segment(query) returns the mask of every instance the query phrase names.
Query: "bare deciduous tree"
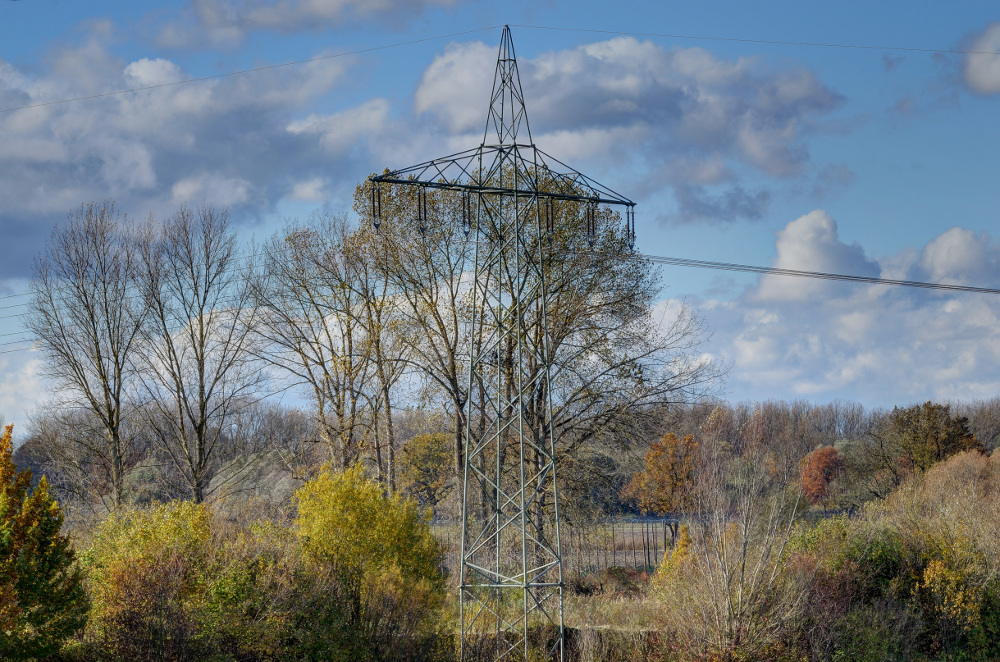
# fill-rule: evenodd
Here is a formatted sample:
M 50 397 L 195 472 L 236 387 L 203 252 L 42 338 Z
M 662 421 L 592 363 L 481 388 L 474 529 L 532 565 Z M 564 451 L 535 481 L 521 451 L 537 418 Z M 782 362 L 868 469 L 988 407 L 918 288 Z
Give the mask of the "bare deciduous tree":
M 143 266 L 142 289 L 150 308 L 148 321 L 143 327 L 142 352 L 138 353 L 149 415 L 146 421 L 193 500 L 200 502 L 232 487 L 232 483 L 212 485 L 213 477 L 243 459 L 219 457 L 225 435 L 241 407 L 254 397 L 267 379 L 256 358 L 255 336 L 251 330 L 259 317 L 249 285 L 254 263 L 240 262 L 235 231 L 229 225 L 227 212 L 205 207 L 195 211 L 184 207 L 160 225 L 150 221 L 139 247 Z
M 396 438 L 394 415 L 394 395 L 396 385 L 410 366 L 410 343 L 406 342 L 403 335 L 404 326 L 396 295 L 380 266 L 387 263 L 386 246 L 368 226 L 363 226 L 354 231 L 350 251 L 355 257 L 355 288 L 363 303 L 360 319 L 370 341 L 371 358 L 377 383 L 374 400 L 375 448 L 380 478 L 384 472 L 381 450 L 384 446 L 387 450 L 385 474 L 390 491 L 395 492 L 397 475 Z
M 372 344 L 370 335 L 362 322 L 366 302 L 356 286 L 357 257 L 348 249 L 351 230 L 344 217 L 314 218 L 310 227 L 289 227 L 269 240 L 263 247 L 264 272 L 254 285 L 254 295 L 261 314 L 255 331 L 262 340 L 261 355 L 270 363 L 285 370 L 309 390 L 316 410 L 317 427 L 321 438 L 341 467 L 346 469 L 358 461 L 368 436 L 371 413 Z
M 705 434 L 695 493 L 694 517 L 687 526 L 692 533 L 661 574 L 665 604 L 679 635 L 678 643 L 696 655 L 731 660 L 757 656 L 766 646 L 776 644 L 803 613 L 810 579 L 788 564 L 786 552 L 792 533 L 800 495 L 789 493 L 779 467 L 771 465 L 759 409 L 734 430 L 738 439 L 725 439 L 718 433 L 722 425 Z
M 464 437 L 468 395 L 468 346 L 471 329 L 467 297 L 469 287 L 463 276 L 470 268 L 475 245 L 462 232 L 460 198 L 445 192 L 429 201 L 430 212 L 422 232 L 412 219 L 416 192 L 410 187 L 397 187 L 383 193 L 383 213 L 386 219 L 377 236 L 371 238 L 375 245 L 368 255 L 374 258 L 395 301 L 395 310 L 399 312 L 398 329 L 407 346 L 409 362 L 418 368 L 428 387 L 427 391 L 444 406 L 454 421 L 454 461 L 457 473 L 463 470 L 465 448 Z M 355 195 L 355 210 L 364 223 L 371 223 L 367 190 L 359 185 Z
M 131 459 L 131 442 L 122 435 L 122 425 L 129 412 L 128 391 L 134 385 L 135 373 L 133 359 L 146 312 L 138 284 L 142 266 L 135 250 L 133 227 L 125 215 L 110 201 L 86 204 L 71 213 L 67 224 L 55 230 L 42 255 L 36 262 L 26 327 L 33 333 L 45 359 L 45 373 L 56 382 L 61 399 L 58 406 L 79 408 L 94 415 L 99 424 L 99 436 L 70 435 L 66 443 L 84 444 L 93 464 L 89 469 L 99 474 L 107 490 L 89 493 L 100 498 L 109 509 L 123 505 L 123 480 Z

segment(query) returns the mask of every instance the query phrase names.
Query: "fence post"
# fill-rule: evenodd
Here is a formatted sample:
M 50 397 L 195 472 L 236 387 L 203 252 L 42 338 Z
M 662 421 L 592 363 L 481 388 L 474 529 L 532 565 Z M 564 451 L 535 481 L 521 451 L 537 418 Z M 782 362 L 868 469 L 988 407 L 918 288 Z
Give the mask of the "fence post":
M 635 523 L 634 521 L 630 523 L 630 542 L 632 550 L 633 564 L 633 569 L 638 570 L 638 562 L 636 545 L 635 536 Z
M 657 528 L 654 522 L 652 527 L 653 545 L 653 565 L 654 571 L 659 562 L 658 549 Z

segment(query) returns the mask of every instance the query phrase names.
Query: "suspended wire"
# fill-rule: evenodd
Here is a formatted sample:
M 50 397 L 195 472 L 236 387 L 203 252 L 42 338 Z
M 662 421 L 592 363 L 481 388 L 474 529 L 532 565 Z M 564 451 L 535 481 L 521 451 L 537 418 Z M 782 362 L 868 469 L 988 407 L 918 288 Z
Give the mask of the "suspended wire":
M 667 266 L 675 266 L 781 276 L 827 280 L 866 284 L 980 294 L 1000 295 L 1000 288 L 886 278 L 789 269 L 751 265 L 636 253 L 610 253 L 589 250 L 587 251 L 565 251 L 564 254 L 590 255 L 616 259 L 642 259 Z M 0 315 L 0 320 L 26 317 L 27 313 L 10 315 Z M 9 341 L 0 344 L 2 346 L 34 341 L 29 339 Z M 29 334 L 27 330 L 3 335 Z M 30 347 L 6 351 L 29 351 Z
M 923 53 L 1000 55 L 999 51 L 930 48 L 839 43 L 831 42 L 815 42 L 762 39 L 664 33 L 620 31 L 601 29 L 575 28 L 520 24 L 511 24 L 512 27 L 540 30 L 601 34 L 679 39 L 701 41 L 731 42 L 770 45 L 797 46 L 844 49 L 913 52 Z
M 509 24 L 513 27 L 537 30 L 677 39 L 700 41 L 745 43 L 752 44 L 863 50 L 969 55 L 1000 55 L 999 51 L 933 48 L 825 42 L 814 42 L 680 34 L 547 26 L 527 24 Z M 23 110 L 116 96 L 137 92 L 182 85 L 311 63 L 395 48 L 493 30 L 504 26 L 492 25 L 483 27 L 406 41 L 348 51 L 305 59 L 167 82 L 158 84 L 111 91 L 97 94 L 36 103 L 0 109 L 0 114 Z
M 401 47 L 421 43 L 492 30 L 503 26 L 489 26 L 390 44 L 359 49 L 310 58 L 211 75 L 196 77 L 163 83 L 65 99 L 42 102 L 0 109 L 0 114 L 23 110 L 121 95 L 130 93 L 182 85 L 193 83 L 294 66 Z
M 764 275 L 775 275 L 871 284 L 984 294 L 1000 294 L 1000 288 L 995 288 L 897 279 L 788 269 L 773 267 L 765 267 L 733 263 L 698 260 L 686 258 L 646 255 L 640 256 L 652 262 L 666 265 L 754 273 Z
M 590 250 L 585 252 L 608 258 L 629 259 L 636 257 L 669 266 L 678 266 L 760 274 L 765 275 L 777 275 L 894 286 L 985 294 L 1000 294 L 1000 288 L 886 278 L 789 269 L 687 258 L 636 253 L 621 254 Z M 236 256 L 236 261 L 240 262 L 267 255 L 267 250 Z M 1 306 L 0 310 L 27 307 L 28 301 L 6 306 Z M 0 320 L 27 316 L 25 313 L 0 315 Z M 30 291 L 0 297 L 1 299 L 30 296 Z M 69 290 L 70 286 L 54 288 L 54 292 Z M 0 337 L 8 336 L 24 332 L 11 332 L 0 335 Z M 565 251 L 565 253 L 582 253 L 579 251 Z M 289 246 L 278 250 L 292 250 Z M 249 275 L 249 270 L 245 270 L 244 276 Z M 135 294 L 127 300 L 134 300 Z

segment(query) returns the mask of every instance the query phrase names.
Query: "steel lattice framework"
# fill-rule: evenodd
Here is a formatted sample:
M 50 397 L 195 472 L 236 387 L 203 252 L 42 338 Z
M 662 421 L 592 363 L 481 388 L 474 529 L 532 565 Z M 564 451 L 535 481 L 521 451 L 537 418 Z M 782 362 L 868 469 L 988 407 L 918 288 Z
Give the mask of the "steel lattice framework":
M 381 185 L 417 186 L 417 222 L 426 226 L 428 191 L 436 188 L 460 193 L 464 230 L 476 240 L 472 290 L 472 336 L 469 364 L 469 407 L 478 406 L 481 410 L 466 417 L 460 581 L 462 659 L 520 660 L 528 658 L 533 647 L 555 659 L 564 659 L 563 591 L 547 313 L 546 266 L 553 229 L 553 204 L 581 204 L 588 237 L 593 243 L 597 205 L 623 205 L 628 245 L 634 243 L 634 203 L 542 152 L 532 141 L 510 30 L 505 25 L 501 39 L 484 138 L 479 147 L 371 178 L 372 212 L 377 227 L 381 220 Z

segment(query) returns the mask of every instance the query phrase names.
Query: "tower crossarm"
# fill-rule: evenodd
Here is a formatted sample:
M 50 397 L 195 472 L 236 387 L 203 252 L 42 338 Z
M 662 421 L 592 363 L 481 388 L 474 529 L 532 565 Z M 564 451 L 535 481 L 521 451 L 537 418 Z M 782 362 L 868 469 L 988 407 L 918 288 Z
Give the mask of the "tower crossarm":
M 544 199 L 584 202 L 606 205 L 636 206 L 633 201 L 577 171 L 532 145 L 513 144 L 509 145 L 487 145 L 370 177 L 372 184 L 400 184 L 452 191 L 510 196 L 532 195 Z M 514 165 L 522 174 L 515 187 L 507 185 L 509 178 L 503 177 L 502 169 Z

